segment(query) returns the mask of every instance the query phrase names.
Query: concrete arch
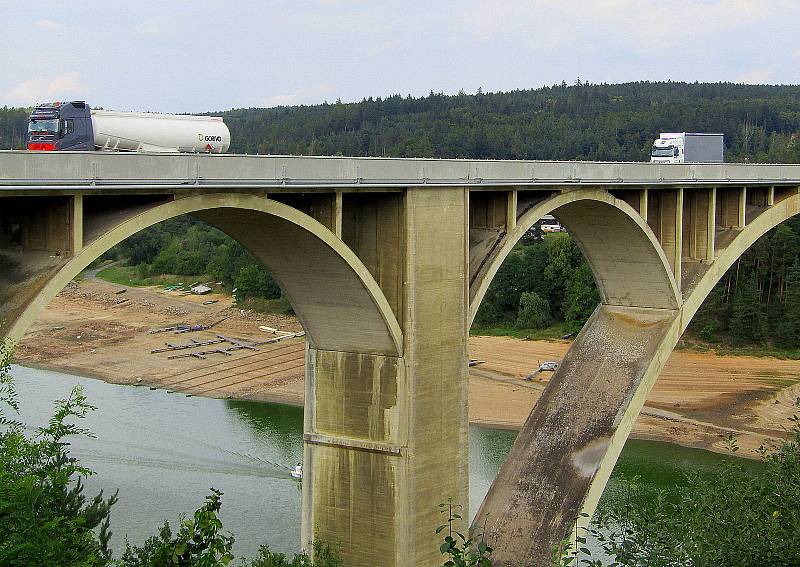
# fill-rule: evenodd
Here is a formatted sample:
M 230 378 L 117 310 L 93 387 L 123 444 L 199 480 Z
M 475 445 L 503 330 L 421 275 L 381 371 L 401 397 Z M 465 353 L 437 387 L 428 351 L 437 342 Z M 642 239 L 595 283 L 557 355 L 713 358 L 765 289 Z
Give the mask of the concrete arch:
M 479 512 L 478 519 L 489 513 L 489 527 L 497 536 L 497 565 L 509 565 L 520 559 L 546 565 L 554 548 L 570 529 L 574 530 L 581 513 L 592 515 L 637 416 L 681 335 L 713 287 L 740 256 L 765 233 L 800 212 L 800 194 L 788 198 L 765 210 L 736 235 L 684 294 L 685 300 L 675 309 L 628 307 L 601 304 L 584 327 L 528 419 Z
M 470 295 L 470 314 L 473 318 L 494 274 L 524 233 L 545 214 L 554 213 L 574 237 L 592 269 L 602 301 L 576 339 L 527 420 L 478 513 L 476 522 L 488 516 L 488 530 L 496 535 L 496 564 L 507 565 L 520 560 L 539 565 L 549 561 L 553 550 L 582 512 L 592 514 L 644 400 L 676 341 L 676 324 L 682 300 L 664 250 L 645 221 L 631 206 L 604 191 L 587 189 L 558 194 L 534 206 L 519 219 L 516 226 L 503 240 L 478 276 Z
M 631 307 L 650 307 L 664 309 L 677 309 L 680 304 L 680 297 L 674 276 L 661 246 L 649 226 L 630 205 L 602 190 L 582 189 L 558 194 L 538 203 L 520 217 L 514 229 L 508 232 L 476 275 L 474 284 L 470 286 L 470 325 L 473 320 L 491 282 L 504 261 L 526 232 L 545 215 L 554 213 L 576 240 L 593 271 L 602 303 Z
M 108 249 L 132 235 L 159 222 L 184 214 L 190 214 L 219 228 L 241 242 L 268 268 L 285 291 L 307 334 L 310 345 L 314 348 L 402 356 L 403 336 L 399 324 L 382 291 L 369 271 L 354 253 L 326 227 L 311 217 L 283 203 L 252 195 L 218 193 L 188 197 L 153 206 L 117 224 L 89 243 L 50 277 L 46 283 L 10 325 L 7 335 L 12 341 L 17 341 L 42 310 L 65 285 Z

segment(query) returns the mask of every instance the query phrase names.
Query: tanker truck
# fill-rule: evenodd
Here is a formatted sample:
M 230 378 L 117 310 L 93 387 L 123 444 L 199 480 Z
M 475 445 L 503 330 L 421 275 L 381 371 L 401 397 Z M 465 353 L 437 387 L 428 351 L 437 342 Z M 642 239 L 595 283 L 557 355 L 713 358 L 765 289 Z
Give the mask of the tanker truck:
M 199 116 L 96 110 L 92 109 L 83 101 L 47 104 L 35 107 L 30 116 L 26 141 L 28 151 L 93 151 L 212 153 L 225 153 L 230 146 L 230 132 L 221 117 Z

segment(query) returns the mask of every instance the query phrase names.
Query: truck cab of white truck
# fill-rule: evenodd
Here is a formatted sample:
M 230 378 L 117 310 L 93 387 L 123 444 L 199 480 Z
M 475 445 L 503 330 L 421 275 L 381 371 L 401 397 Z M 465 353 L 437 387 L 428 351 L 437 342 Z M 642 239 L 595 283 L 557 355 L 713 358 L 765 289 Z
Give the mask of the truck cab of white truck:
M 90 151 L 94 150 L 138 152 L 225 153 L 230 146 L 230 132 L 220 117 L 107 111 L 91 109 L 83 100 L 70 102 L 39 105 L 32 111 L 29 121 L 27 137 L 27 149 L 34 151 Z
M 76 101 L 62 104 L 40 105 L 34 109 L 29 120 L 28 130 L 27 149 L 41 151 L 59 151 L 63 150 L 80 151 L 87 151 L 94 150 L 92 124 L 89 107 L 83 101 Z
M 659 138 L 655 141 L 651 151 L 651 163 L 722 163 L 724 159 L 724 134 L 690 133 L 661 133 Z

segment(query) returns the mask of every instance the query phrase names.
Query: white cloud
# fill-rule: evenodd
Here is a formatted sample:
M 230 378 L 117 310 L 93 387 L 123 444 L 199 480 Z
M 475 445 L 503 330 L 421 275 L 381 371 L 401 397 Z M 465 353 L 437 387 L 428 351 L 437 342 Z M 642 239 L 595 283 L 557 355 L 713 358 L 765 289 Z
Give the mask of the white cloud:
M 176 37 L 182 30 L 184 26 L 179 26 L 177 22 L 166 16 L 156 16 L 144 20 L 133 26 L 135 33 L 147 39 L 152 39 L 164 41 L 174 41 Z
M 80 79 L 78 72 L 73 71 L 49 78 L 37 77 L 25 80 L 10 90 L 4 98 L 9 99 L 12 104 L 29 105 L 39 102 L 66 99 L 77 94 L 85 93 L 86 89 Z
M 775 70 L 771 67 L 757 67 L 749 69 L 737 78 L 736 82 L 751 84 L 766 84 L 770 82 L 774 75 Z
M 62 27 L 62 24 L 49 19 L 40 19 L 35 22 L 35 26 L 46 29 L 58 29 Z
M 308 103 L 320 103 L 325 95 L 330 95 L 334 90 L 332 85 L 325 84 L 312 87 L 302 88 L 287 94 L 278 94 L 267 97 L 260 100 L 259 104 L 267 108 L 279 106 L 287 106 Z
M 632 39 L 654 43 L 690 36 L 695 37 L 708 35 L 719 30 L 753 26 L 756 22 L 768 19 L 791 4 L 784 0 L 673 0 L 669 2 L 643 2 L 639 0 L 596 0 L 592 2 L 581 0 L 476 0 L 462 12 L 462 19 L 467 28 L 483 38 L 506 35 L 510 33 L 528 32 L 534 41 L 539 34 L 560 37 L 560 43 L 580 42 L 583 34 L 605 33 L 607 38 Z

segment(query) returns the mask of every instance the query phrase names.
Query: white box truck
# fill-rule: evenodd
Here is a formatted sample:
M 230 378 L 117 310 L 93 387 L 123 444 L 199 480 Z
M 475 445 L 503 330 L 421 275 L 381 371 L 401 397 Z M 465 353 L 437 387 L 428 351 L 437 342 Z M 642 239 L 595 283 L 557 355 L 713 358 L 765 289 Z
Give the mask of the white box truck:
M 661 133 L 659 138 L 655 141 L 651 151 L 651 163 L 722 163 L 724 159 L 724 134 L 694 133 L 683 133 Z

